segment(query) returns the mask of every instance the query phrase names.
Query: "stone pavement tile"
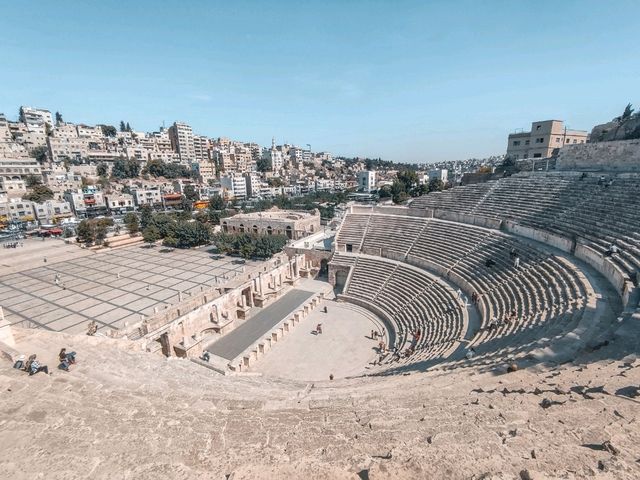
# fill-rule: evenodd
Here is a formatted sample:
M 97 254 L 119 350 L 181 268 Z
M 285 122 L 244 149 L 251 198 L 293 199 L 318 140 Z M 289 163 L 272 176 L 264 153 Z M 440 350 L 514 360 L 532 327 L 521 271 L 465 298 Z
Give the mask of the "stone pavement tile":
M 42 324 L 47 324 L 57 320 L 66 316 L 69 313 L 59 309 L 55 308 L 33 318 L 38 322 Z
M 174 287 L 176 284 L 180 283 L 180 279 L 179 279 L 172 277 L 168 277 L 161 281 L 156 284 L 156 286 L 168 288 L 170 287 Z
M 111 289 L 107 286 L 98 284 L 89 289 L 83 289 L 83 293 L 88 296 L 98 298 L 102 300 L 102 295 L 110 290 Z
M 69 292 L 69 294 L 65 297 L 59 299 L 55 302 L 57 305 L 66 306 L 74 304 L 81 301 L 87 298 L 83 295 L 78 293 Z
M 147 297 L 158 301 L 162 301 L 170 299 L 177 298 L 177 292 L 171 289 L 162 289 L 160 290 L 152 293 Z
M 5 299 L 3 299 L 3 305 L 7 306 L 11 306 L 21 304 L 28 301 L 33 300 L 33 296 L 23 294 L 16 291 L 15 295 L 9 296 Z
M 123 295 L 129 292 L 126 292 L 128 291 L 117 289 L 112 289 L 100 295 L 99 298 L 104 301 L 110 301 Z
M 204 275 L 200 274 L 200 275 L 195 276 L 190 279 L 191 281 L 204 284 L 211 280 L 212 278 L 212 276 L 208 275 Z
M 132 312 L 124 308 L 119 307 L 102 313 L 95 316 L 95 319 L 102 322 L 110 324 L 113 322 L 117 321 L 130 315 Z
M 179 291 L 183 291 L 184 292 L 198 286 L 196 283 L 187 281 L 182 281 L 175 285 L 173 288 Z
M 100 303 L 96 305 L 82 310 L 81 313 L 86 316 L 93 318 L 102 314 L 108 313 L 110 311 L 118 307 L 116 307 L 110 304 L 106 303 Z
M 132 293 L 125 293 L 125 294 L 116 298 L 110 301 L 115 305 L 122 306 L 128 305 L 127 304 L 140 298 L 140 296 L 136 294 Z
M 85 324 L 85 332 L 90 320 L 82 316 L 78 315 L 70 314 L 48 324 L 47 327 L 57 331 L 62 331 L 78 325 Z
M 80 312 L 80 313 L 84 313 L 83 310 L 88 309 L 100 303 L 97 299 L 90 298 L 86 298 L 68 306 L 69 309 Z
M 190 271 L 184 271 L 179 273 L 174 277 L 176 278 L 184 280 L 189 280 L 194 274 Z
M 39 297 L 44 301 L 57 303 L 59 299 L 65 298 L 69 296 L 69 291 L 66 291 L 59 287 L 58 287 L 53 291 L 49 291 L 43 294 L 40 294 Z
M 20 313 L 28 317 L 36 317 L 51 311 L 53 307 L 49 304 L 45 303 L 41 303 L 33 306 L 25 307 L 20 309 Z
M 132 310 L 137 311 L 141 311 L 146 308 L 155 305 L 157 302 L 153 299 L 145 298 L 141 298 L 137 300 L 130 303 L 126 305 L 126 308 Z
M 139 271 L 137 272 L 132 274 L 127 277 L 136 280 L 143 280 L 150 276 L 150 274 L 146 271 Z

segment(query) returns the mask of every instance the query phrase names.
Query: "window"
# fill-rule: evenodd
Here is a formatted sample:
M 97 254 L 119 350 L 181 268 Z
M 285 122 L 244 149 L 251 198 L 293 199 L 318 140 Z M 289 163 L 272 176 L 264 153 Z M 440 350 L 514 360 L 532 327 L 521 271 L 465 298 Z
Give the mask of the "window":
M 573 139 L 573 143 L 576 144 L 577 143 L 577 139 Z
M 570 139 L 567 138 L 566 141 L 566 143 L 570 143 Z
M 535 143 L 540 144 L 542 144 L 544 142 L 544 138 L 540 137 L 538 137 L 537 139 L 536 137 Z
M 525 145 L 530 145 L 530 140 L 526 140 L 525 143 Z
M 518 140 L 514 141 L 513 142 L 513 146 L 519 146 L 521 142 Z M 364 185 L 364 181 L 363 179 L 363 183 Z
M 560 143 L 561 142 L 561 138 L 560 137 L 556 137 L 556 143 Z
M 539 131 L 541 129 L 541 125 L 537 125 L 536 127 L 536 131 Z
M 353 250 L 353 245 L 351 244 L 346 244 L 346 251 L 348 252 L 352 252 Z
M 540 153 L 535 153 L 533 156 L 533 158 L 541 158 L 542 156 L 542 154 Z

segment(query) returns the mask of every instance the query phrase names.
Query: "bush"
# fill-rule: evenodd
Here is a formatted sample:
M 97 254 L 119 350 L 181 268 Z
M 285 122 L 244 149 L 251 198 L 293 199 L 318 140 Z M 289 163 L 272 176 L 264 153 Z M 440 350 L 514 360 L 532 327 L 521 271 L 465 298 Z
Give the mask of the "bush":
M 280 252 L 287 242 L 287 237 L 283 235 L 273 235 L 242 233 L 236 234 L 220 233 L 213 236 L 213 242 L 220 252 L 230 254 L 238 254 L 245 258 L 269 258 L 276 253 Z

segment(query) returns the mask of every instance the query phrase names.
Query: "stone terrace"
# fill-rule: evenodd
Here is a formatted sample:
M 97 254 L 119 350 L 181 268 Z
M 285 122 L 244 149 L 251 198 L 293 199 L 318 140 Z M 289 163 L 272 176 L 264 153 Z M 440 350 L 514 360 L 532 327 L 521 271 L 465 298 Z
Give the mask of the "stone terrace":
M 245 265 L 235 264 L 230 257 L 218 257 L 208 249 L 192 250 L 168 250 L 135 246 L 87 256 L 78 248 L 78 256 L 54 263 L 50 259 L 46 264 L 42 258 L 40 266 L 0 276 L 0 304 L 3 308 L 5 317 L 10 323 L 72 333 L 84 333 L 90 320 L 97 320 L 99 328 L 121 328 L 127 323 L 134 323 L 154 312 L 154 308 L 161 309 L 166 306 L 178 303 L 181 291 L 184 298 L 205 288 L 224 283 L 256 263 L 247 261 Z M 60 287 L 54 281 L 56 273 L 60 274 Z

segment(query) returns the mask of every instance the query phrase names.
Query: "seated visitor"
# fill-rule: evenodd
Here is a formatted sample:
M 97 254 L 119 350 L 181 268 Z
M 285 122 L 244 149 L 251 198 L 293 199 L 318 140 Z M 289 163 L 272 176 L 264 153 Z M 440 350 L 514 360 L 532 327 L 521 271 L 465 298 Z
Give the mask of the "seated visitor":
M 490 268 L 496 264 L 496 263 L 492 258 L 488 258 L 485 262 L 485 266 L 489 268 Z
M 201 358 L 203 361 L 208 362 L 209 362 L 210 358 L 210 355 L 208 351 L 206 351 L 202 354 Z
M 17 369 L 24 370 L 26 366 L 25 359 L 25 355 L 20 355 L 16 361 L 13 366 L 13 368 Z
M 76 352 L 71 352 L 67 353 L 66 348 L 62 348 L 59 354 L 59 359 L 60 363 L 57 368 L 68 371 L 71 364 L 76 364 L 75 358 Z
M 48 367 L 45 365 L 40 365 L 36 358 L 36 354 L 32 354 L 27 362 L 27 370 L 30 376 L 31 376 L 40 372 L 45 372 L 43 373 L 49 374 Z
M 618 253 L 619 252 L 619 248 L 614 244 L 610 244 L 604 254 L 605 257 L 610 257 L 613 255 Z

